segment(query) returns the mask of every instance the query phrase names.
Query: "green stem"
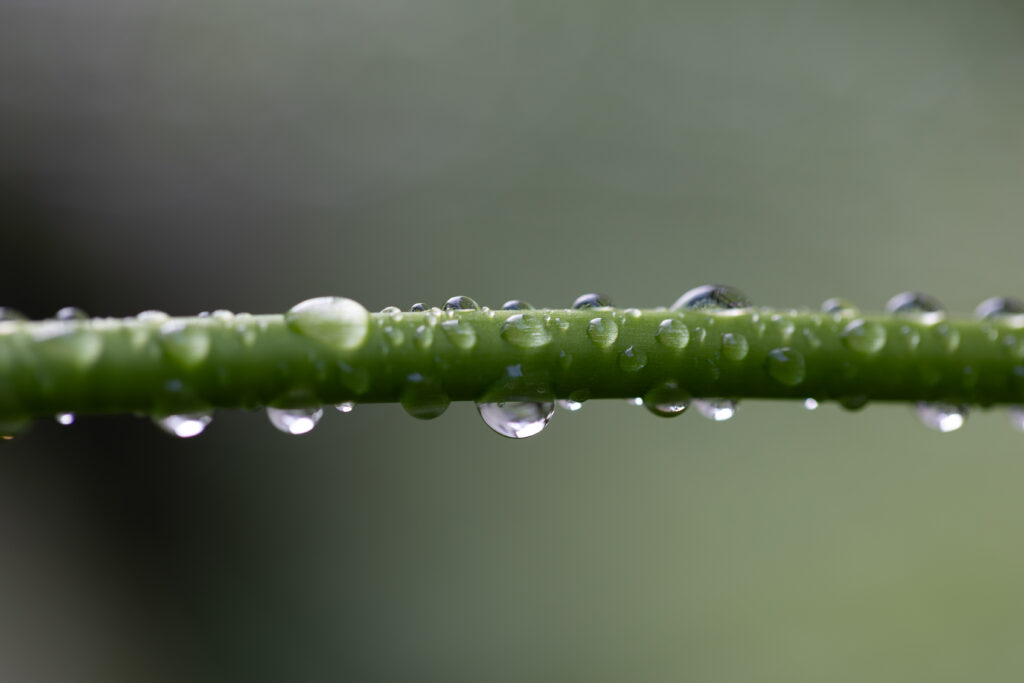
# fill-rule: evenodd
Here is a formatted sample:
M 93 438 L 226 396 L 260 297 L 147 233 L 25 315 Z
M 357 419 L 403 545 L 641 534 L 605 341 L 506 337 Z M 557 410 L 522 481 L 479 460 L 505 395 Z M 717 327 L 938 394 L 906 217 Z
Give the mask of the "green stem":
M 637 397 L 666 382 L 674 382 L 692 396 L 835 399 L 852 406 L 868 401 L 939 401 L 970 404 L 1024 403 L 1024 317 L 927 320 L 924 316 L 864 315 L 852 310 L 832 314 L 759 308 L 679 311 L 605 308 L 514 311 L 464 310 L 368 314 L 351 301 L 352 308 L 317 316 L 218 314 L 207 317 L 167 318 L 156 315 L 125 319 L 0 321 L 0 418 L 7 421 L 62 412 L 87 413 L 129 412 L 162 415 L 220 408 L 293 407 L 342 402 L 402 402 L 417 417 L 434 416 L 429 405 L 486 397 L 520 399 L 521 376 L 532 379 L 530 392 L 574 400 Z

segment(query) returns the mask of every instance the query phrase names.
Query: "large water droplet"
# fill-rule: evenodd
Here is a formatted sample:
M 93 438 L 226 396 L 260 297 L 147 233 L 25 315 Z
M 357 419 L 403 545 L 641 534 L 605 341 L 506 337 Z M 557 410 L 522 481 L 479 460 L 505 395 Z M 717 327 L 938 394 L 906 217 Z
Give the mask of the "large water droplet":
M 420 373 L 413 373 L 408 375 L 400 397 L 400 402 L 404 410 L 411 416 L 418 419 L 435 419 L 445 412 L 450 404 L 450 398 L 439 381 L 432 377 L 425 376 Z
M 284 409 L 269 407 L 266 410 L 269 421 L 276 429 L 287 434 L 299 435 L 311 432 L 323 416 L 323 411 L 322 407 L 310 408 Z
M 76 419 L 74 413 L 68 412 L 63 412 L 55 414 L 55 419 L 59 424 L 64 426 L 68 426 L 74 423 Z
M 456 296 L 448 299 L 443 306 L 443 310 L 478 310 L 479 307 L 476 301 L 467 296 Z
M 37 323 L 32 327 L 32 336 L 40 352 L 55 361 L 68 363 L 80 370 L 86 370 L 98 360 L 103 350 L 102 336 L 90 328 L 66 321 L 57 321 L 51 320 Z
M 859 309 L 851 302 L 845 299 L 835 297 L 825 300 L 822 304 L 820 308 L 822 312 L 829 314 L 845 316 L 859 315 Z
M 293 331 L 340 350 L 352 350 L 361 346 L 368 335 L 369 327 L 369 312 L 359 303 L 350 299 L 339 297 L 318 297 L 301 302 L 292 307 L 285 315 L 285 322 Z
M 554 403 L 549 401 L 511 401 L 501 402 L 477 403 L 477 408 L 482 419 L 492 430 L 503 436 L 517 439 L 530 437 L 541 432 L 547 424 L 554 412 Z
M 580 296 L 573 302 L 572 309 L 604 308 L 613 306 L 610 298 L 604 295 L 595 293 L 588 293 Z
M 1008 315 L 1024 314 L 1024 302 L 1018 299 L 1009 297 L 992 297 L 981 302 L 975 309 L 974 313 L 976 317 L 984 319 Z
M 477 338 L 475 331 L 469 323 L 456 318 L 442 322 L 441 327 L 446 336 L 453 345 L 463 350 L 470 350 L 475 346 Z
M 558 406 L 567 411 L 571 412 L 575 412 L 580 410 L 583 406 L 582 402 L 569 399 L 559 399 L 557 402 Z
M 732 309 L 747 308 L 752 305 L 748 297 L 739 290 L 733 287 L 725 285 L 705 285 L 691 289 L 678 298 L 669 309 L 672 310 L 691 309 Z
M 934 324 L 940 321 L 945 315 L 944 308 L 940 302 L 929 295 L 917 292 L 903 292 L 892 297 L 885 305 L 885 311 L 895 315 L 911 316 L 925 324 Z
M 552 338 L 543 319 L 540 315 L 531 313 L 522 313 L 510 316 L 503 324 L 501 330 L 501 335 L 504 340 L 515 347 L 523 349 L 542 347 L 550 343 Z
M 737 403 L 735 400 L 723 398 L 699 398 L 692 401 L 693 405 L 702 416 L 713 421 L 719 422 L 728 420 L 735 416 L 737 408 Z
M 594 318 L 589 321 L 587 331 L 588 337 L 592 340 L 594 344 L 602 348 L 610 346 L 617 340 L 619 331 L 617 324 L 610 318 Z
M 534 307 L 525 301 L 517 300 L 510 300 L 501 305 L 502 310 L 532 310 Z
M 736 362 L 741 361 L 748 356 L 749 348 L 749 344 L 745 336 L 741 334 L 728 332 L 724 334 L 722 338 L 722 354 L 726 359 Z
M 422 312 L 426 311 L 428 307 L 423 303 L 414 303 L 410 308 L 410 312 Z
M 212 421 L 212 412 L 195 412 L 167 416 L 153 419 L 154 423 L 164 431 L 180 438 L 190 438 L 201 434 Z
M 688 407 L 691 399 L 690 395 L 675 382 L 670 380 L 657 384 L 646 393 L 642 400 L 645 407 L 652 413 L 661 417 L 674 417 L 682 414 Z
M 647 364 L 647 355 L 644 351 L 633 346 L 629 346 L 621 352 L 618 357 L 618 364 L 620 369 L 626 372 L 636 372 L 642 370 Z
M 688 345 L 690 338 L 690 333 L 688 328 L 682 321 L 674 319 L 665 319 L 660 323 L 655 336 L 657 341 L 663 345 L 671 349 L 683 349 Z
M 766 365 L 768 373 L 775 381 L 787 386 L 796 386 L 802 383 L 806 376 L 806 365 L 804 356 L 797 350 L 787 347 L 772 349 L 768 354 L 766 360 Z
M 87 313 L 80 308 L 72 306 L 60 308 L 56 313 L 54 317 L 58 320 L 68 321 L 85 320 L 89 317 Z
M 879 323 L 862 319 L 856 319 L 846 325 L 840 335 L 843 342 L 850 350 L 860 353 L 871 355 L 878 353 L 884 348 L 886 341 L 886 329 Z
M 342 413 L 349 413 L 353 411 L 356 405 L 355 401 L 347 401 L 335 404 L 335 408 Z
M 171 320 L 162 324 L 160 328 L 159 343 L 167 355 L 186 368 L 193 368 L 198 366 L 208 357 L 211 345 L 210 337 L 206 331 L 194 325 L 188 325 L 182 320 Z
M 931 429 L 942 432 L 949 432 L 954 431 L 962 427 L 968 414 L 967 406 L 938 402 L 919 402 L 913 407 L 922 424 Z

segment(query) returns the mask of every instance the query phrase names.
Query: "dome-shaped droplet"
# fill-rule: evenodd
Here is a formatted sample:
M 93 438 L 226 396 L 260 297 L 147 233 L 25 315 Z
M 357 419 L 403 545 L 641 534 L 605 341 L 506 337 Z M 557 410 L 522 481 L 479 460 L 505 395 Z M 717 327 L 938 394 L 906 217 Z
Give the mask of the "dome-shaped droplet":
M 167 321 L 161 325 L 158 340 L 165 353 L 185 368 L 193 368 L 198 366 L 208 357 L 211 346 L 211 340 L 207 331 L 195 325 L 188 325 L 184 320 L 177 319 Z
M 387 306 L 380 311 L 381 314 L 389 317 L 395 321 L 400 322 L 403 318 L 403 312 L 399 307 L 395 306 Z
M 450 404 L 450 398 L 444 390 L 442 385 L 437 379 L 418 373 L 408 375 L 400 397 L 400 402 L 404 410 L 411 416 L 418 419 L 435 419 L 445 412 Z
M 525 349 L 541 347 L 550 343 L 552 338 L 542 317 L 538 314 L 526 312 L 511 315 L 502 325 L 501 332 L 502 338 L 511 345 L 521 349 Z
M 821 311 L 828 314 L 850 316 L 859 314 L 859 309 L 851 302 L 845 299 L 836 297 L 825 300 L 820 307 Z
M 644 406 L 652 413 L 661 417 L 674 417 L 682 414 L 689 407 L 691 396 L 674 381 L 669 380 L 660 383 L 651 388 L 642 399 Z
M 88 314 L 80 308 L 72 306 L 60 308 L 56 313 L 54 317 L 58 320 L 68 321 L 81 320 L 85 320 L 89 318 Z
M 688 344 L 690 340 L 690 332 L 688 328 L 682 321 L 674 319 L 665 319 L 660 323 L 657 331 L 655 337 L 657 341 L 668 348 L 677 350 L 685 348 Z
M 729 420 L 735 415 L 737 408 L 737 403 L 735 400 L 723 398 L 701 398 L 699 399 L 693 399 L 692 404 L 703 417 L 717 422 Z
M 170 317 L 166 312 L 158 310 L 146 310 L 139 313 L 135 316 L 138 321 L 148 323 L 161 323 L 167 321 Z
M 775 314 L 770 317 L 771 324 L 774 329 L 783 343 L 789 343 L 795 331 L 796 325 L 789 317 L 778 314 Z
M 802 329 L 802 334 L 808 346 L 812 349 L 819 349 L 822 345 L 822 341 L 818 335 L 809 326 Z
M 787 386 L 796 386 L 802 383 L 806 376 L 806 364 L 804 356 L 797 350 L 787 347 L 770 350 L 766 359 L 766 366 L 768 373 L 775 381 Z
M 629 346 L 620 353 L 618 359 L 618 364 L 620 369 L 626 372 L 636 372 L 644 368 L 647 363 L 647 355 L 644 351 L 633 346 Z
M 546 401 L 511 401 L 501 402 L 477 403 L 477 408 L 482 419 L 492 430 L 503 436 L 516 439 L 529 437 L 540 433 L 548 423 L 554 411 L 554 402 Z
M 423 303 L 414 303 L 410 308 L 410 312 L 422 312 L 426 311 L 428 307 Z
M 747 357 L 749 350 L 749 344 L 745 336 L 739 333 L 727 332 L 722 337 L 722 354 L 726 359 L 736 362 L 741 361 Z
M 448 299 L 443 306 L 443 310 L 478 310 L 479 307 L 476 301 L 467 296 L 455 296 Z
M 984 319 L 1008 315 L 1015 315 L 1024 313 L 1024 302 L 1018 299 L 1009 297 L 993 297 L 983 301 L 975 308 L 974 313 L 976 317 Z
M 389 344 L 394 347 L 399 347 L 405 342 L 405 335 L 401 328 L 390 324 L 385 324 L 381 329 L 381 330 Z
M 815 410 L 819 407 L 819 403 L 816 399 L 808 397 L 810 398 L 804 399 L 803 406 L 806 410 L 811 411 Z
M 570 412 L 574 412 L 578 411 L 583 407 L 583 403 L 581 402 L 570 399 L 559 399 L 557 402 L 558 406 L 565 410 Z
M 475 346 L 477 338 L 474 328 L 467 321 L 456 318 L 444 321 L 440 325 L 445 335 L 451 343 L 461 350 L 470 350 Z
M 311 432 L 323 416 L 323 411 L 322 407 L 311 408 L 283 409 L 279 408 L 269 407 L 266 410 L 269 421 L 276 429 L 287 434 L 299 435 Z
M 81 371 L 87 370 L 99 359 L 103 349 L 103 342 L 101 336 L 89 327 L 66 321 L 49 320 L 36 323 L 31 328 L 32 337 L 36 344 L 37 351 L 56 362 L 67 363 Z
M 369 312 L 359 303 L 350 299 L 339 297 L 318 297 L 301 302 L 292 307 L 285 315 L 285 322 L 292 331 L 339 350 L 352 350 L 360 347 L 368 335 L 369 329 Z
M 576 298 L 572 305 L 572 309 L 602 308 L 611 307 L 612 303 L 611 299 L 605 295 L 594 293 L 587 293 Z
M 153 418 L 155 424 L 164 431 L 180 438 L 190 438 L 201 434 L 212 421 L 212 412 L 194 412 Z
M 617 324 L 610 318 L 602 318 L 598 317 L 590 320 L 588 324 L 587 332 L 588 336 L 595 345 L 602 348 L 610 346 L 617 340 L 619 331 Z
M 669 310 L 696 309 L 732 309 L 747 308 L 752 305 L 748 297 L 739 290 L 733 287 L 725 285 L 705 285 L 688 290 L 674 302 Z
M 55 419 L 60 425 L 67 426 L 71 425 L 75 422 L 76 416 L 71 412 L 64 412 L 55 414 Z
M 920 402 L 915 404 L 915 411 L 922 424 L 931 429 L 942 432 L 949 432 L 954 431 L 962 427 L 968 414 L 967 406 L 954 404 L 937 402 Z
M 1020 405 L 1012 405 L 1008 411 L 1008 416 L 1012 427 L 1018 431 L 1024 432 L 1024 406 Z
M 935 298 L 923 293 L 908 291 L 893 296 L 885 305 L 885 311 L 891 314 L 898 315 L 910 316 L 926 324 L 934 324 L 941 320 L 945 314 L 944 306 Z
M 342 413 L 349 413 L 353 411 L 356 405 L 355 401 L 347 401 L 335 404 L 335 408 Z
M 886 341 L 886 330 L 882 325 L 876 322 L 863 319 L 856 319 L 847 324 L 841 332 L 840 336 L 845 346 L 854 352 L 871 355 L 878 353 L 884 348 Z
M 501 305 L 502 310 L 532 310 L 534 307 L 525 301 L 517 300 L 510 300 Z

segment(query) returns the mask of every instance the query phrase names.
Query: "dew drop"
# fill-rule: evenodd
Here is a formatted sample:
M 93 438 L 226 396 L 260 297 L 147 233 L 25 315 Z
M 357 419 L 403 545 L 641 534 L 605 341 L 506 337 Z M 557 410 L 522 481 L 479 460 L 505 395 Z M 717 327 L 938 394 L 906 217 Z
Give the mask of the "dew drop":
M 892 297 L 885 305 L 885 311 L 891 314 L 903 316 L 911 316 L 925 324 L 935 324 L 944 318 L 945 312 L 944 306 L 937 300 L 929 295 L 917 292 L 903 292 Z
M 401 346 L 404 342 L 405 338 L 403 331 L 399 328 L 392 325 L 384 325 L 382 331 L 389 344 L 395 347 Z
M 587 333 L 592 342 L 599 347 L 605 348 L 611 346 L 615 342 L 618 337 L 618 326 L 611 318 L 605 319 L 600 317 L 591 319 L 588 324 Z
M 920 402 L 915 404 L 914 409 L 918 418 L 926 427 L 943 433 L 955 431 L 962 427 L 968 414 L 967 406 L 954 404 L 937 402 Z
M 415 345 L 421 350 L 426 350 L 433 344 L 433 331 L 431 327 L 427 325 L 419 325 L 413 333 L 413 340 Z
M 452 319 L 441 322 L 441 327 L 449 341 L 458 348 L 462 350 L 470 350 L 475 346 L 477 338 L 476 333 L 472 326 L 467 322 L 456 319 Z
M 339 297 L 318 297 L 301 302 L 292 307 L 285 315 L 285 322 L 292 331 L 339 350 L 353 350 L 362 345 L 369 332 L 369 313 L 361 304 L 350 299 Z
M 190 413 L 177 414 L 153 419 L 154 423 L 165 432 L 180 438 L 190 438 L 201 434 L 212 421 L 212 412 L 194 412 Z
M 778 382 L 787 386 L 796 386 L 802 383 L 806 376 L 806 365 L 804 356 L 798 351 L 788 347 L 772 349 L 768 354 L 766 360 L 766 367 L 769 375 Z
M 66 321 L 85 320 L 89 317 L 85 311 L 78 307 L 68 306 L 60 309 L 56 312 L 55 317 L 58 320 Z
M 1024 313 L 1024 302 L 1018 299 L 1009 297 L 992 297 L 981 302 L 974 310 L 974 315 L 979 318 L 985 319 L 1008 315 L 1015 315 Z
M 682 321 L 674 319 L 666 319 L 661 321 L 655 336 L 656 340 L 661 344 L 671 349 L 681 350 L 687 346 L 690 340 L 690 333 L 688 328 Z
M 811 411 L 815 410 L 819 407 L 819 403 L 816 399 L 812 398 L 808 398 L 803 401 L 803 406 L 806 410 Z
M 389 317 L 396 322 L 400 322 L 403 318 L 403 312 L 399 307 L 395 306 L 388 306 L 380 311 L 381 314 Z
M 605 295 L 594 293 L 580 295 L 573 303 L 571 308 L 576 309 L 601 308 L 611 307 L 612 303 L 611 299 Z
M 647 364 L 647 355 L 644 351 L 633 346 L 629 346 L 621 352 L 618 357 L 618 364 L 620 369 L 626 372 L 637 372 L 643 369 Z
M 557 402 L 558 406 L 566 411 L 573 412 L 579 411 L 583 406 L 582 402 L 569 399 L 559 399 Z
M 749 343 L 744 335 L 737 333 L 725 333 L 722 338 L 722 354 L 726 359 L 737 362 L 741 361 L 747 357 L 749 350 Z
M 700 398 L 698 399 L 693 399 L 693 405 L 697 410 L 699 414 L 708 419 L 718 422 L 729 420 L 735 415 L 737 408 L 737 403 L 735 400 L 723 398 Z
M 219 322 L 226 323 L 231 322 L 235 316 L 233 312 L 229 310 L 223 309 L 217 309 L 212 312 L 211 317 Z
M 921 339 L 920 333 L 916 330 L 908 325 L 905 325 L 900 327 L 900 333 L 903 337 L 908 348 L 911 352 L 916 351 L 920 343 Z
M 443 306 L 443 310 L 478 310 L 479 307 L 476 301 L 467 296 L 456 296 L 448 299 Z
M 135 316 L 138 321 L 149 323 L 161 323 L 167 321 L 170 316 L 165 312 L 157 310 L 146 310 L 139 313 Z
M 552 337 L 540 315 L 531 313 L 518 313 L 512 315 L 503 323 L 500 334 L 504 340 L 513 346 L 521 349 L 538 348 L 551 343 Z
M 836 297 L 825 300 L 819 309 L 824 313 L 843 316 L 851 316 L 859 314 L 859 309 L 851 302 L 845 299 Z
M 413 312 L 423 312 L 427 310 L 426 304 L 422 303 L 416 303 L 411 306 L 410 311 Z
M 674 311 L 684 309 L 696 310 L 705 309 L 734 309 L 747 308 L 752 305 L 748 297 L 739 290 L 733 287 L 725 285 L 705 285 L 688 290 L 674 302 L 670 309 Z
M 638 319 L 642 317 L 642 311 L 636 308 L 631 308 L 624 309 L 623 313 L 627 318 Z
M 347 401 L 335 404 L 335 408 L 342 413 L 351 413 L 354 409 L 357 404 L 353 401 Z
M 211 339 L 206 331 L 194 325 L 188 325 L 182 320 L 169 320 L 161 325 L 158 340 L 165 353 L 185 368 L 193 368 L 199 365 L 208 357 L 211 346 Z
M 689 405 L 691 398 L 688 392 L 684 390 L 674 381 L 669 380 L 658 384 L 651 388 L 645 395 L 642 400 L 643 405 L 652 413 L 661 417 L 675 417 L 685 412 Z
M 644 406 L 644 401 L 643 397 L 634 397 L 632 398 L 627 398 L 626 401 L 631 405 L 638 407 Z
M 75 413 L 67 412 L 63 412 L 55 414 L 55 419 L 59 424 L 64 426 L 68 426 L 74 423 L 76 418 Z
M 554 403 L 549 401 L 511 401 L 507 402 L 499 402 L 477 403 L 478 412 L 485 423 L 495 432 L 506 437 L 519 439 L 533 436 L 541 432 L 547 424 L 554 412 Z
M 266 409 L 268 419 L 275 428 L 284 433 L 294 435 L 299 435 L 311 432 L 323 416 L 323 411 L 322 407 L 309 408 L 285 409 L 270 407 Z
M 812 349 L 819 349 L 822 345 L 822 341 L 814 331 L 811 328 L 807 327 L 802 330 L 802 334 L 808 346 Z
M 932 328 L 933 334 L 943 347 L 946 352 L 951 354 L 956 352 L 960 344 L 960 334 L 958 330 L 949 326 L 945 323 L 941 323 Z
M 878 353 L 884 348 L 886 341 L 886 332 L 884 327 L 879 323 L 862 319 L 856 319 L 846 325 L 840 335 L 843 342 L 849 349 L 855 352 L 871 355 Z
M 856 411 L 865 407 L 868 402 L 868 397 L 865 395 L 851 395 L 842 397 L 838 401 L 839 405 L 843 408 L 850 411 Z
M 92 329 L 66 321 L 41 321 L 32 327 L 32 336 L 40 352 L 53 360 L 69 364 L 82 371 L 87 370 L 98 360 L 103 350 L 103 342 L 101 336 Z
M 1024 406 L 1020 405 L 1012 405 L 1008 411 L 1008 415 L 1010 422 L 1012 428 L 1018 431 L 1024 432 Z
M 770 320 L 777 331 L 782 341 L 788 343 L 795 331 L 795 323 L 787 317 L 777 314 L 771 316 Z
M 450 399 L 437 379 L 417 373 L 408 375 L 400 397 L 400 402 L 404 410 L 412 417 L 425 420 L 437 418 L 446 411 L 450 403 Z
M 517 300 L 510 300 L 501 305 L 502 310 L 533 310 L 534 307 L 525 301 Z

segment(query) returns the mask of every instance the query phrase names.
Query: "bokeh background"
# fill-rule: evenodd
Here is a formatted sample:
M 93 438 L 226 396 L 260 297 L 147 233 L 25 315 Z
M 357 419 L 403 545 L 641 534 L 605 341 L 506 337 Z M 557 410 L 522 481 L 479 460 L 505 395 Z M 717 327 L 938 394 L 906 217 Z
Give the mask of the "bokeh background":
M 215 308 L 270 313 L 317 294 L 349 295 L 373 310 L 466 294 L 492 307 L 511 297 L 561 307 L 585 291 L 606 291 L 620 305 L 665 306 L 691 286 L 725 281 L 767 306 L 814 306 L 837 294 L 873 310 L 902 289 L 924 289 L 961 313 L 992 294 L 1024 294 L 1020 271 L 1024 241 L 1024 5 L 1009 1 L 670 2 L 401 0 L 92 0 L 4 0 L 0 6 L 0 301 L 40 318 L 71 304 L 97 315 L 128 315 L 151 307 L 182 315 Z M 259 413 L 225 412 L 201 438 L 179 442 L 132 417 L 83 418 L 70 429 L 46 422 L 0 451 L 0 679 L 7 681 L 1019 681 L 1024 667 L 1024 440 L 999 412 L 973 414 L 962 431 L 944 436 L 923 429 L 905 406 L 871 406 L 855 415 L 827 405 L 812 414 L 791 403 L 746 402 L 734 421 L 716 425 L 689 414 L 667 421 L 613 400 L 557 415 L 545 433 L 521 443 L 498 438 L 462 403 L 432 423 L 409 419 L 397 406 L 360 406 L 351 416 L 332 413 L 307 437 L 279 435 Z

